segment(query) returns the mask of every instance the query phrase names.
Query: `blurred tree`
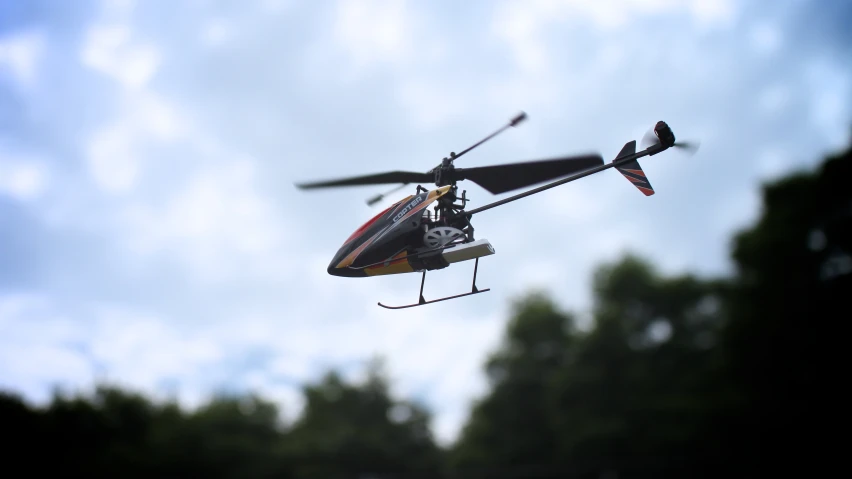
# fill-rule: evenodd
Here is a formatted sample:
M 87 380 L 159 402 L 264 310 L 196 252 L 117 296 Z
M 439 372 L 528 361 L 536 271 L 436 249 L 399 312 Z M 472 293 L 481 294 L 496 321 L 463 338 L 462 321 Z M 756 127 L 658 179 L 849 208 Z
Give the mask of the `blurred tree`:
M 186 414 L 174 403 L 157 405 L 141 395 L 106 386 L 99 386 L 90 397 L 79 395 L 67 397 L 58 393 L 44 410 L 33 410 L 22 403 L 7 399 L 0 400 L 0 411 L 8 432 L 28 440 L 15 442 L 22 454 L 14 457 L 30 471 L 46 474 L 60 472 L 99 477 L 183 477 L 198 476 L 216 478 L 255 477 L 290 478 L 287 458 L 282 455 L 282 436 L 275 406 L 255 398 L 216 398 L 192 414 Z M 30 440 L 34 430 L 38 436 Z
M 156 439 L 157 451 L 164 470 L 181 472 L 181 475 L 200 475 L 204 477 L 223 477 L 282 478 L 291 477 L 290 458 L 283 455 L 284 424 L 280 421 L 278 407 L 253 395 L 240 396 L 234 395 L 223 395 L 215 398 L 189 415 L 174 428 L 164 423 Z
M 576 332 L 573 316 L 558 309 L 548 297 L 541 293 L 534 293 L 516 301 L 501 346 L 488 360 L 485 368 L 491 388 L 487 396 L 475 404 L 469 419 L 452 454 L 452 466 L 458 477 L 498 477 L 511 471 L 530 477 L 552 468 L 557 458 L 557 432 L 552 421 L 552 411 L 548 402 L 548 393 L 555 376 L 569 361 Z
M 553 419 L 560 432 L 560 461 L 574 471 L 598 473 L 612 471 L 623 477 L 633 474 L 656 477 L 677 471 L 696 477 L 694 466 L 705 468 L 706 443 L 702 434 L 715 397 L 713 378 L 720 362 L 713 347 L 721 325 L 717 284 L 690 276 L 661 277 L 647 262 L 629 254 L 618 262 L 600 267 L 594 277 L 594 323 L 591 332 L 578 344 L 572 362 L 562 369 L 554 389 Z
M 545 294 L 534 293 L 516 302 L 501 346 L 484 366 L 492 388 L 475 406 L 451 457 L 459 477 L 568 477 L 615 472 L 620 477 L 656 477 L 687 472 L 695 477 L 695 466 L 705 469 L 718 451 L 717 436 L 704 436 L 724 391 L 720 386 L 721 358 L 716 347 L 722 324 L 720 301 L 724 284 L 687 275 L 663 277 L 639 257 L 628 254 L 619 261 L 601 266 L 595 273 L 593 322 L 589 331 L 578 331 L 572 314 L 561 312 Z
M 730 319 L 724 338 L 729 357 L 729 375 L 742 400 L 738 421 L 731 426 L 741 461 L 755 469 L 764 469 L 780 455 L 811 469 L 820 461 L 804 453 L 827 424 L 832 424 L 845 408 L 837 402 L 835 389 L 842 383 L 846 373 L 841 368 L 844 336 L 837 334 L 838 327 L 850 317 L 847 298 L 852 289 L 852 190 L 848 183 L 852 175 L 852 148 L 826 159 L 815 171 L 792 174 L 764 186 L 762 192 L 762 213 L 754 225 L 735 235 L 732 254 L 737 270 L 727 301 Z
M 441 451 L 435 443 L 430 430 L 431 415 L 422 407 L 412 402 L 393 400 L 390 395 L 386 376 L 379 361 L 374 361 L 363 384 L 349 384 L 335 372 L 330 372 L 317 384 L 309 385 L 304 388 L 306 404 L 302 415 L 294 425 L 288 437 L 290 455 L 297 458 L 298 478 L 353 478 L 412 477 L 439 478 L 444 473 Z
M 141 395 L 106 386 L 98 387 L 91 396 L 56 394 L 52 402 L 42 410 L 31 408 L 16 396 L 0 395 L 0 415 L 6 434 L 15 439 L 11 450 L 16 454 L 4 464 L 10 471 L 21 468 L 41 474 L 61 472 L 97 477 L 310 478 L 418 477 L 439 478 L 445 473 L 442 450 L 435 444 L 430 429 L 430 413 L 414 402 L 392 400 L 387 382 L 379 363 L 374 363 L 363 384 L 348 384 L 332 371 L 318 384 L 305 387 L 306 405 L 304 413 L 291 431 L 281 422 L 277 406 L 256 396 L 227 395 L 216 397 L 193 412 L 184 412 L 175 403 L 156 404 Z M 50 457 L 48 461 L 33 460 L 40 456 Z
M 4 477 L 12 477 L 18 471 L 26 470 L 31 471 L 35 470 L 31 456 L 34 451 L 43 451 L 48 450 L 43 443 L 50 440 L 49 435 L 45 434 L 41 418 L 19 395 L 0 392 L 0 424 L 2 424 L 3 448 L 3 460 L 0 464 L 0 474 Z
M 156 408 L 143 396 L 122 391 L 109 387 L 98 387 L 90 400 L 82 396 L 67 397 L 57 394 L 43 415 L 45 437 L 42 447 L 51 453 L 51 460 L 35 466 L 74 471 L 99 476 L 117 476 L 144 477 L 154 472 L 151 461 L 152 453 L 147 437 L 155 425 Z

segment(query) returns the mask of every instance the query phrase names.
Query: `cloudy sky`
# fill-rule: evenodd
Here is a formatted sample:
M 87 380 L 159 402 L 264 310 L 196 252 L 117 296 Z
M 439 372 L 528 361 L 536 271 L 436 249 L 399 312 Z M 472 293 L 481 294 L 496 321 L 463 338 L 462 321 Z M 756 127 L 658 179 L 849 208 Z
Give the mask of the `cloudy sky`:
M 435 412 L 438 437 L 451 440 L 466 416 L 469 400 L 482 392 L 481 362 L 499 340 L 512 299 L 530 289 L 546 288 L 568 309 L 583 313 L 591 307 L 589 280 L 594 266 L 629 249 L 653 259 L 664 271 L 722 274 L 728 270 L 728 237 L 758 213 L 758 182 L 815 162 L 848 142 L 852 117 L 852 3 L 844 1 L 623 0 L 322 1 L 0 0 L 0 386 L 38 402 L 48 398 L 53 385 L 85 389 L 98 380 L 108 380 L 159 395 L 176 395 L 191 407 L 215 391 L 252 389 L 280 402 L 291 419 L 300 409 L 298 386 L 333 366 L 357 376 L 373 353 L 385 356 L 396 394 L 421 399 Z M 648 199 L 611 170 L 476 216 L 477 237 L 488 239 L 498 252 L 480 263 L 478 285 L 491 293 L 398 312 L 380 309 L 377 300 L 396 305 L 416 301 L 420 275 L 351 279 L 328 276 L 325 267 L 346 236 L 379 210 L 363 201 L 387 187 L 304 192 L 292 186 L 296 182 L 398 169 L 424 171 L 496 129 L 521 110 L 530 119 L 459 160 L 459 166 L 475 166 L 598 151 L 609 161 L 629 139 L 637 139 L 658 120 L 668 121 L 678 138 L 701 140 L 701 150 L 692 157 L 670 151 L 641 162 L 658 194 Z M 427 299 L 469 289 L 472 262 L 426 275 Z M 472 208 L 499 198 L 467 183 Z

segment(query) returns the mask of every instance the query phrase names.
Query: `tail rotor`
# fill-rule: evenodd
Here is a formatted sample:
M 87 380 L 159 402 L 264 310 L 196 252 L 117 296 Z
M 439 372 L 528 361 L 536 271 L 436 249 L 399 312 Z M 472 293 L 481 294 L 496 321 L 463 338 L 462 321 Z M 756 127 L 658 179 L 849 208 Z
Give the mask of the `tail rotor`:
M 683 141 L 679 142 L 675 140 L 675 137 L 668 125 L 662 121 L 658 121 L 655 126 L 646 131 L 640 142 L 640 150 L 644 150 L 651 147 L 662 148 L 660 151 L 670 148 L 676 148 L 691 156 L 696 153 L 700 146 L 700 142 L 696 141 Z

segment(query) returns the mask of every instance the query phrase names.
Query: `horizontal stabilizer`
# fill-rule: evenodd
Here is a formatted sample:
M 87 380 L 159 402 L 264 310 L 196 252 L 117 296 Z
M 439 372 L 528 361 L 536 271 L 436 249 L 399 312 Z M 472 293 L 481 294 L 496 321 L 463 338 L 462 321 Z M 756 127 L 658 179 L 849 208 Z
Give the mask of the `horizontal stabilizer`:
M 637 160 L 631 160 L 617 165 L 616 169 L 645 195 L 650 196 L 655 193 L 643 170 Z M 634 140 L 625 144 L 618 156 L 612 161 L 615 162 L 626 157 L 632 155 L 636 152 L 636 141 Z

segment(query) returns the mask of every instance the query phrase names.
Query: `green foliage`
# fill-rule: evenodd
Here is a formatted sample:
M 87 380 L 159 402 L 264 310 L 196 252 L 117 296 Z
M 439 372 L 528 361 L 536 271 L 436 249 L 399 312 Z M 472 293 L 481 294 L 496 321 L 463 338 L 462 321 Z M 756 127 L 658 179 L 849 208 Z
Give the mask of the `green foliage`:
M 852 191 L 848 184 L 852 169 L 852 149 L 829 158 L 813 172 L 802 172 L 765 185 L 763 189 L 763 214 L 754 226 L 735 235 L 732 254 L 738 267 L 735 287 L 725 297 L 731 320 L 724 332 L 724 341 L 729 359 L 727 374 L 742 401 L 730 430 L 751 430 L 751 435 L 737 437 L 734 445 L 748 461 L 765 464 L 779 454 L 801 458 L 802 437 L 819 437 L 825 424 L 833 424 L 842 409 L 837 395 L 825 390 L 833 387 L 845 372 L 842 368 L 845 336 L 835 333 L 849 318 L 848 294 L 852 289 Z
M 306 409 L 288 436 L 288 444 L 293 457 L 297 458 L 298 477 L 356 477 L 369 474 L 379 477 L 391 477 L 396 474 L 416 474 L 425 477 L 438 477 L 442 468 L 440 452 L 433 440 L 429 424 L 431 417 L 425 409 L 414 403 L 391 400 L 384 374 L 379 369 L 372 369 L 363 385 L 348 385 L 335 373 L 328 373 L 319 384 L 305 386 Z
M 690 276 L 663 278 L 647 262 L 629 254 L 620 261 L 599 267 L 594 278 L 595 301 L 593 329 L 582 334 L 573 327 L 573 315 L 560 311 L 550 299 L 538 293 L 516 303 L 502 346 L 487 363 L 486 371 L 492 379 L 492 391 L 473 408 L 470 421 L 453 453 L 455 467 L 489 472 L 483 476 L 492 477 L 494 469 L 522 474 L 625 470 L 639 466 L 654 468 L 660 464 L 653 454 L 676 454 L 682 458 L 700 455 L 700 430 L 709 407 L 705 398 L 711 388 L 702 380 L 710 375 L 717 361 L 712 341 L 720 326 L 716 285 Z
M 383 372 L 374 368 L 364 384 L 349 384 L 332 371 L 319 384 L 305 386 L 306 408 L 299 420 L 290 426 L 283 423 L 276 405 L 253 395 L 232 395 L 215 397 L 194 411 L 185 411 L 172 402 L 157 404 L 140 395 L 112 387 L 100 386 L 90 395 L 67 397 L 57 394 L 46 408 L 34 409 L 15 396 L 0 395 L 0 417 L 9 431 L 18 438 L 6 466 L 46 474 L 69 471 L 95 477 L 317 478 L 391 477 L 403 473 L 410 477 L 440 477 L 443 473 L 442 454 L 430 435 L 430 414 L 422 406 L 390 398 Z M 50 461 L 33 462 L 32 458 L 36 452 L 49 453 Z
M 461 442 L 463 446 L 456 449 L 453 455 L 453 469 L 465 471 L 465 477 L 479 477 L 478 473 L 484 472 L 486 477 L 501 469 L 512 466 L 548 464 L 555 460 L 557 430 L 553 427 L 546 393 L 556 375 L 568 360 L 572 338 L 573 318 L 557 308 L 554 303 L 541 294 L 535 294 L 517 301 L 501 347 L 489 358 L 486 370 L 493 386 L 491 393 L 475 406 L 470 420 L 462 433 Z

